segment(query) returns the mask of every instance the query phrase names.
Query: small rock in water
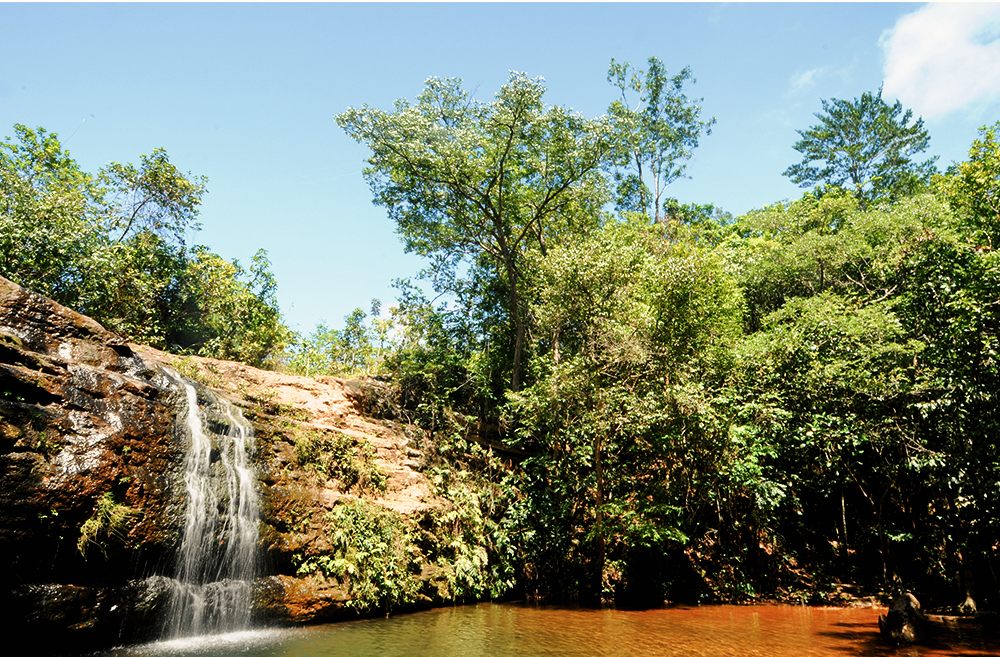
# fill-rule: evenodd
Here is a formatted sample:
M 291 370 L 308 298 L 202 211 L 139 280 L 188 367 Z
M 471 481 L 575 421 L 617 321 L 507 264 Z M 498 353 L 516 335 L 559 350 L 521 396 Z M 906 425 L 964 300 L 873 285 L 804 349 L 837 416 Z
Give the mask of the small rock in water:
M 888 613 L 879 617 L 879 626 L 882 636 L 893 643 L 902 643 L 911 644 L 921 641 L 924 635 L 926 619 L 921 610 L 920 603 L 912 593 L 903 593 L 892 600 Z

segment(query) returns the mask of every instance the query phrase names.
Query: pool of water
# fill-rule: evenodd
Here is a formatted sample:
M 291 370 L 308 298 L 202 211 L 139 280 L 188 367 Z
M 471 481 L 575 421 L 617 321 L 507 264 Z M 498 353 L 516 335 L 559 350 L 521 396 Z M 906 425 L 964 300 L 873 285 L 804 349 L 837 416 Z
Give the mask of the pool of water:
M 302 657 L 663 657 L 682 656 L 709 657 L 790 657 L 876 655 L 918 657 L 1000 655 L 1000 641 L 970 623 L 938 623 L 930 643 L 922 646 L 894 648 L 883 644 L 878 635 L 877 618 L 885 610 L 768 606 L 732 606 L 680 607 L 642 611 L 553 609 L 511 604 L 478 604 L 389 617 L 293 629 L 272 629 L 161 642 L 107 651 L 101 657 L 256 657 L 273 656 Z

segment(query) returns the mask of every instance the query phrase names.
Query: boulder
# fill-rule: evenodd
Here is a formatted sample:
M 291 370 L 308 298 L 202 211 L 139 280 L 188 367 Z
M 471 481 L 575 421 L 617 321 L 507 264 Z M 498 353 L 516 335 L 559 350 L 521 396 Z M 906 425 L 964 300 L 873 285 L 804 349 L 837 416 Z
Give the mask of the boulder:
M 892 599 L 888 613 L 879 617 L 879 626 L 882 636 L 892 643 L 897 644 L 903 643 L 908 644 L 917 643 L 923 639 L 927 622 L 917 598 L 912 593 L 904 593 Z
M 265 623 L 300 623 L 330 621 L 356 617 L 355 613 L 347 605 L 351 598 L 346 585 L 337 581 L 307 577 L 303 578 L 286 575 L 274 575 L 259 579 L 255 587 L 254 603 L 256 619 Z

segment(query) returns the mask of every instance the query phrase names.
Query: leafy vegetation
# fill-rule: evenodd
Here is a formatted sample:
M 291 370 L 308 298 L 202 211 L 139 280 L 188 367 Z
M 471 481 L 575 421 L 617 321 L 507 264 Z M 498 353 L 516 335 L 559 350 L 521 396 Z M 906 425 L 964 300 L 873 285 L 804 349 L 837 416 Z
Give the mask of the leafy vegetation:
M 132 508 L 116 502 L 113 493 L 109 491 L 98 498 L 94 514 L 82 524 L 77 545 L 79 552 L 85 556 L 88 547 L 92 544 L 97 544 L 103 552 L 106 544 L 98 540 L 99 536 L 124 538 L 124 530 L 136 513 Z
M 391 320 L 380 319 L 381 301 L 374 299 L 371 306 L 372 326 L 365 324 L 366 314 L 361 308 L 357 308 L 344 318 L 345 326 L 343 330 L 331 329 L 324 323 L 319 324 L 309 336 L 295 338 L 284 353 L 285 366 L 289 371 L 306 376 L 334 375 L 343 376 L 372 375 L 377 372 L 386 355 L 389 341 L 388 332 L 392 325 Z
M 662 195 L 669 184 L 684 176 L 686 167 L 685 160 L 690 159 L 703 131 L 708 136 L 716 119 L 701 121 L 701 107 L 687 98 L 682 89 L 688 81 L 694 82 L 690 68 L 686 67 L 671 78 L 659 58 L 650 57 L 647 71 L 635 69 L 627 62 L 619 64 L 612 59 L 607 80 L 620 91 L 622 97 L 609 107 L 609 115 L 612 119 L 616 141 L 613 160 L 616 168 L 613 178 L 616 184 L 616 206 L 621 211 L 636 211 L 650 214 L 657 222 L 663 218 L 665 207 L 661 202 Z M 630 92 L 637 96 L 633 102 L 629 99 Z
M 525 258 L 534 248 L 544 252 L 548 244 L 590 222 L 607 198 L 599 170 L 610 147 L 609 126 L 602 120 L 591 121 L 561 107 L 545 106 L 541 100 L 545 90 L 541 81 L 514 71 L 493 102 L 481 103 L 461 88 L 461 80 L 430 78 L 415 105 L 400 100 L 392 114 L 372 108 L 349 109 L 336 119 L 349 135 L 374 151 L 365 174 L 377 204 L 384 206 L 397 225 L 407 250 L 433 258 L 430 278 L 437 291 L 475 297 L 483 285 L 490 289 L 478 299 L 481 313 L 501 316 L 514 327 L 511 343 L 503 342 L 511 390 L 520 389 L 528 324 Z
M 328 537 L 333 547 L 332 553 L 310 557 L 300 562 L 297 569 L 300 574 L 317 573 L 327 577 L 347 578 L 352 596 L 348 604 L 362 611 L 378 608 L 387 611 L 414 601 L 417 593 L 417 582 L 412 575 L 414 566 L 419 570 L 408 528 L 399 515 L 364 500 L 359 499 L 337 505 L 326 515 Z
M 268 365 L 291 335 L 281 323 L 275 284 L 265 250 L 255 254 L 249 274 L 236 262 L 227 262 L 203 246 L 186 247 L 187 236 L 198 229 L 197 216 L 207 180 L 178 170 L 161 148 L 141 157 L 139 165 L 111 163 L 95 175 L 82 171 L 53 133 L 16 124 L 14 138 L 7 137 L 0 145 L 0 274 L 93 318 L 130 339 L 173 351 L 240 360 L 255 365 Z
M 710 123 L 681 92 L 689 70 L 669 79 L 655 57 L 646 73 L 613 62 L 608 78 L 624 97 L 614 105 L 603 171 L 604 199 L 617 201 L 617 216 L 594 204 L 566 208 L 579 216 L 521 246 L 512 278 L 500 261 L 459 270 L 455 254 L 482 235 L 477 223 L 451 223 L 453 208 L 475 213 L 471 192 L 421 215 L 420 234 L 447 236 L 453 255 L 432 259 L 425 275 L 451 293 L 451 304 L 435 307 L 405 285 L 394 316 L 396 343 L 383 362 L 404 413 L 447 446 L 474 436 L 517 454 L 504 481 L 513 497 L 490 521 L 505 529 L 517 584 L 529 598 L 646 605 L 669 599 L 825 598 L 850 581 L 871 592 L 914 587 L 933 602 L 997 603 L 993 561 L 998 482 L 995 448 L 996 297 L 996 128 L 984 128 L 967 161 L 935 175 L 933 161 L 912 163 L 929 139 L 921 120 L 872 92 L 852 101 L 823 101 L 822 125 L 802 133 L 803 162 L 785 173 L 816 191 L 733 218 L 710 205 L 682 204 L 661 194 Z M 422 153 L 452 129 L 446 124 L 435 132 L 395 132 L 394 153 Z M 453 198 L 430 189 L 407 188 L 406 207 Z M 506 210 L 527 219 L 537 204 L 525 196 L 504 199 Z M 473 149 L 436 150 L 434 157 L 458 167 Z M 414 239 L 412 216 L 400 210 L 396 218 L 406 239 Z M 627 94 L 639 94 L 641 111 L 627 105 Z M 653 114 L 675 122 L 671 132 Z
M 355 439 L 341 433 L 311 431 L 303 431 L 298 433 L 294 443 L 296 457 L 299 465 L 340 481 L 344 491 L 354 488 L 384 493 L 386 485 L 386 475 L 374 461 L 374 448 L 367 441 Z
M 983 128 L 965 160 L 937 174 L 933 161 L 913 162 L 930 138 L 919 117 L 871 92 L 851 101 L 824 101 L 819 125 L 800 132 L 803 161 L 784 173 L 811 191 L 734 217 L 710 204 L 682 204 L 665 192 L 712 124 L 685 92 L 691 70 L 668 76 L 662 62 L 652 57 L 645 71 L 612 61 L 607 80 L 621 97 L 597 120 L 543 102 L 543 82 L 515 72 L 490 102 L 476 101 L 459 80 L 431 78 L 415 102 L 399 100 L 392 111 L 351 108 L 336 117 L 341 128 L 372 151 L 365 173 L 376 203 L 386 208 L 407 249 L 429 258 L 422 276 L 439 296 L 431 302 L 412 281 L 398 281 L 399 301 L 384 314 L 378 302 L 349 314 L 342 330 L 320 325 L 310 336 L 294 336 L 282 326 L 264 252 L 245 270 L 183 240 L 194 227 L 204 180 L 175 170 L 160 150 L 132 165 L 111 165 L 94 177 L 80 170 L 51 134 L 22 127 L 0 149 L 0 272 L 156 346 L 281 366 L 302 374 L 375 375 L 388 395 L 382 411 L 425 430 L 426 469 L 447 508 L 413 523 L 365 501 L 339 505 L 326 518 L 330 551 L 297 560 L 298 571 L 349 580 L 358 607 L 390 609 L 417 599 L 415 574 L 435 568 L 453 600 L 517 593 L 538 599 L 642 606 L 670 600 L 827 599 L 839 584 L 853 583 L 870 593 L 914 588 L 931 605 L 998 605 L 1000 373 L 1000 231 L 1000 123 Z M 294 444 L 299 465 L 363 490 L 380 488 L 372 460 L 341 435 L 304 432 Z
M 911 126 L 912 110 L 904 110 L 899 100 L 891 106 L 883 100 L 881 87 L 877 93 L 866 92 L 852 101 L 838 99 L 822 100 L 823 114 L 815 114 L 821 124 L 799 132 L 802 138 L 793 147 L 804 155 L 802 162 L 788 168 L 783 174 L 802 186 L 842 187 L 850 190 L 862 207 L 875 200 L 883 198 L 894 200 L 917 190 L 934 172 L 934 159 L 918 164 L 911 161 L 910 157 L 927 149 L 929 136 L 920 117 Z

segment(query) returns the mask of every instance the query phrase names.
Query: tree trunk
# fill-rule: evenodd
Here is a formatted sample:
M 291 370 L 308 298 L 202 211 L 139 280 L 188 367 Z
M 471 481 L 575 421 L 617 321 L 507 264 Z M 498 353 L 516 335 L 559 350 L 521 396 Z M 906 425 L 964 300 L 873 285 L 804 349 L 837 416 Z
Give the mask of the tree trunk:
M 603 476 L 601 456 L 601 441 L 599 432 L 594 438 L 594 450 L 596 485 L 596 520 L 598 529 L 597 536 L 597 545 L 598 551 L 596 567 L 597 577 L 597 584 L 596 591 L 598 599 L 603 603 L 603 580 L 606 555 L 606 546 L 602 527 L 603 519 Z
M 848 554 L 848 539 L 846 517 L 846 511 L 845 494 L 842 485 L 841 490 L 841 516 L 842 538 L 841 553 L 842 559 L 846 561 Z
M 515 323 L 515 332 L 516 330 L 512 374 L 512 379 L 511 388 L 513 392 L 519 392 L 521 384 L 521 364 L 525 334 L 525 328 L 519 312 L 516 309 L 513 314 Z
M 977 605 L 975 599 L 975 583 L 971 565 L 969 564 L 962 551 L 958 551 L 957 556 L 961 569 L 961 574 L 960 579 L 962 586 L 962 592 L 965 596 L 965 600 L 959 607 L 963 612 L 974 614 L 977 612 Z
M 895 578 L 895 572 L 890 551 L 890 545 L 884 529 L 883 516 L 883 510 L 884 502 L 889 493 L 888 487 L 883 493 L 876 511 L 878 531 L 881 547 L 880 553 L 882 558 L 883 578 L 884 584 L 887 588 L 891 586 L 892 582 Z
M 521 384 L 521 364 L 526 331 L 524 322 L 520 311 L 519 296 L 517 288 L 517 273 L 512 254 L 506 248 L 506 244 L 502 242 L 503 256 L 503 263 L 509 287 L 509 301 L 511 317 L 515 330 L 515 339 L 512 368 L 511 388 L 513 392 L 519 392 Z

